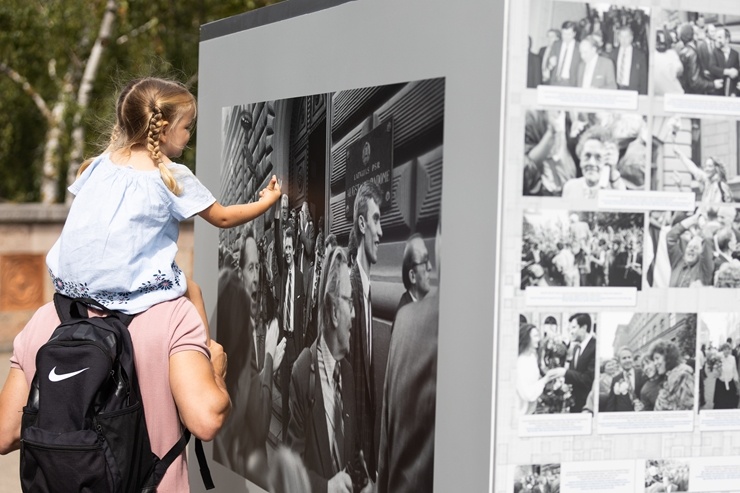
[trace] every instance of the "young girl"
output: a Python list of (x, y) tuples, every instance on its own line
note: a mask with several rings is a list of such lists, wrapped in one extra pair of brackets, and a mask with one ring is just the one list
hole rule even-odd
[(111, 309), (133, 314), (142, 312), (155, 304), (184, 295), (190, 297), (206, 323), (207, 318), (199, 287), (185, 276), (175, 262), (180, 222), (196, 214), (217, 227), (228, 228), (243, 224), (261, 215), (281, 197), (281, 190), (274, 175), (257, 202), (222, 207), (186, 166), (174, 163), (169, 159), (179, 157), (189, 140), (196, 113), (196, 99), (184, 86), (176, 82), (155, 78), (145, 78), (131, 81), (119, 95), (116, 110), (116, 121), (108, 148), (99, 156), (82, 164), (77, 179), (68, 190), (76, 195), (60, 237), (47, 255), (47, 263), (56, 291), (72, 297), (91, 297)]

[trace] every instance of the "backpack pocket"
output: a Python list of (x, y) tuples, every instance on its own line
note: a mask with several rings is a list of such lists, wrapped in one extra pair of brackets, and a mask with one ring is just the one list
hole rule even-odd
[(23, 492), (54, 493), (109, 493), (116, 490), (109, 465), (109, 452), (95, 431), (85, 430), (59, 434), (53, 433), (34, 427), (25, 430), (21, 445), (20, 469)]

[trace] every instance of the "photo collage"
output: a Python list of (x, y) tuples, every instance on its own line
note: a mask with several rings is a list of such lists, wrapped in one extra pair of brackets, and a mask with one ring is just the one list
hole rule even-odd
[(740, 441), (740, 317), (729, 308), (737, 303), (731, 288), (740, 287), (740, 57), (740, 10), (721, 0), (669, 2), (622, 0), (608, 3), (567, 0), (527, 0), (510, 7), (510, 21), (521, 27), (508, 33), (509, 51), (528, 57), (510, 56), (507, 68), (506, 145), (503, 155), (504, 208), (503, 309), (498, 322), (499, 359), (497, 364), (495, 422), (497, 454), (494, 465), (494, 492), (582, 492), (735, 491), (740, 465), (727, 441)]

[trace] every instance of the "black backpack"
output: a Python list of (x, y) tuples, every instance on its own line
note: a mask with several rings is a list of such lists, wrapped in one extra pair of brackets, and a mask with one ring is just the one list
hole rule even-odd
[[(92, 299), (73, 299), (56, 293), (54, 303), (61, 322), (48, 341), (39, 350), (36, 357), (36, 371), (22, 419), (20, 471), (23, 492), (94, 493), (154, 492), (169, 466), (183, 451), (191, 435), (186, 429), (182, 437), (162, 459), (158, 458), (151, 449), (134, 362), (133, 347), (128, 329), (132, 316), (109, 310)], [(213, 488), (201, 442), (196, 440), (196, 451), (206, 489)], [(88, 317), (87, 304), (105, 313), (106, 317)]]

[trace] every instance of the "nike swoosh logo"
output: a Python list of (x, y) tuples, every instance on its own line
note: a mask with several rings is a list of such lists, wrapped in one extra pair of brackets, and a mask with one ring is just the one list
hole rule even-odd
[(49, 380), (53, 382), (58, 382), (70, 378), (79, 374), (90, 368), (85, 368), (77, 371), (63, 374), (56, 374), (56, 366), (49, 372)]

